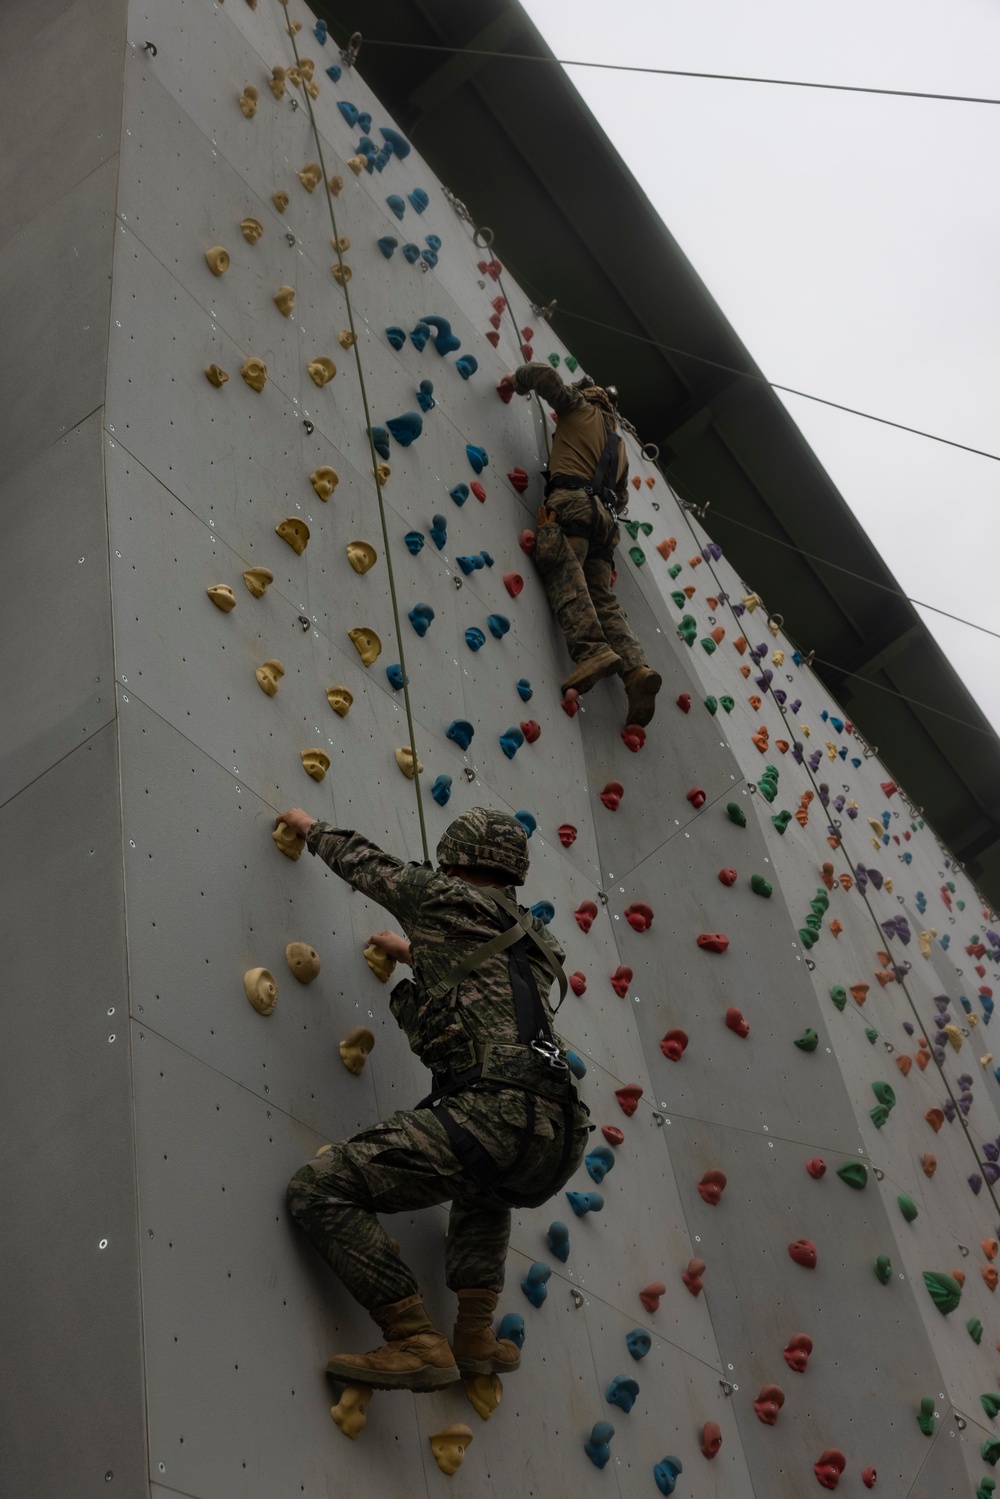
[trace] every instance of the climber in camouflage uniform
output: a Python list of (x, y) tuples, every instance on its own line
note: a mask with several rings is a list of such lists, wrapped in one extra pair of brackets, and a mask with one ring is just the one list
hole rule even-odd
[[(589, 1125), (562, 1047), (553, 1035), (547, 994), (555, 977), (564, 994), (563, 951), (539, 921), (517, 907), (513, 887), (523, 884), (529, 863), (523, 826), (510, 815), (485, 809), (468, 810), (449, 826), (437, 847), (438, 868), (400, 861), (354, 831), (333, 829), (296, 808), (279, 815), (336, 874), (393, 914), (407, 935), (384, 931), (371, 939), (414, 972), (391, 991), (390, 1010), (435, 1080), (428, 1098), (324, 1152), (296, 1173), (287, 1187), (290, 1212), (346, 1286), (382, 1329), (386, 1346), (365, 1355), (337, 1355), (327, 1368), (338, 1379), (384, 1388), (431, 1390), (464, 1377), (515, 1371), (520, 1350), (493, 1334), (492, 1321), (503, 1282), (512, 1206), (538, 1205), (557, 1192), (582, 1161)], [(427, 1317), (414, 1277), (375, 1216), (452, 1202), (445, 1256), (446, 1281), (459, 1300), (452, 1347)]]
[(628, 465), (626, 446), (617, 434), (614, 414), (616, 396), (585, 378), (569, 387), (548, 363), (528, 363), (507, 377), (519, 395), (536, 391), (557, 413), (544, 504), (538, 511), (535, 560), (575, 666), (562, 687), (585, 693), (606, 675), (621, 675), (627, 694), (626, 722), (644, 726), (651, 720), (662, 677), (650, 668), (642, 646), (633, 632), (612, 587), (613, 554), (621, 538), (616, 516), (626, 509)]

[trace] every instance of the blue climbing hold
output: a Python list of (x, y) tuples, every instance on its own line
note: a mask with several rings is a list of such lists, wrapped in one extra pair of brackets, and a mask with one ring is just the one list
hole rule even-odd
[(359, 110), (350, 102), (342, 100), (337, 102), (337, 107), (345, 120), (352, 127), (358, 123), (359, 117)]
[(475, 473), (480, 474), (489, 463), (488, 455), (485, 450), (481, 447), (470, 444), (466, 446), (466, 450), (469, 461)]
[(550, 1226), (547, 1232), (547, 1243), (550, 1250), (557, 1259), (564, 1263), (568, 1261), (570, 1246), (569, 1231), (567, 1225), (559, 1221), (555, 1221)]
[(429, 533), (431, 538), (438, 550), (443, 548), (447, 539), (447, 522), (443, 515), (436, 514), (433, 518), (433, 522)]
[(328, 24), (324, 19), (318, 19), (313, 30), (313, 34), (320, 45), (325, 45), (327, 40), (328, 30)]
[(420, 602), (414, 605), (408, 613), (408, 617), (416, 633), (421, 637), (425, 636), (435, 616), (435, 612), (429, 604)]
[(377, 453), (384, 459), (388, 460), (390, 456), (389, 433), (385, 427), (377, 426), (369, 429), (373, 444)]
[(684, 1469), (681, 1460), (674, 1456), (667, 1456), (659, 1463), (654, 1466), (654, 1479), (661, 1493), (668, 1496), (673, 1494), (675, 1490), (677, 1477)]
[(533, 691), (529, 679), (521, 678), (516, 684), (516, 689), (521, 699), (526, 702), (530, 700), (533, 695)]
[(495, 638), (500, 639), (508, 633), (511, 627), (510, 620), (505, 616), (501, 614), (490, 614), (487, 620), (487, 624), (491, 633)]
[(637, 1328), (627, 1333), (625, 1340), (628, 1351), (633, 1358), (638, 1361), (645, 1357), (651, 1349), (651, 1335), (645, 1329)]
[(341, 77), (342, 71), (339, 65), (332, 65), (325, 70), (328, 77), (335, 83), (339, 81)]
[(386, 259), (391, 258), (395, 250), (398, 246), (398, 241), (395, 237), (387, 235), (378, 239), (377, 244), (380, 251)]
[(566, 1196), (575, 1215), (581, 1217), (591, 1212), (600, 1212), (604, 1206), (604, 1199), (602, 1194), (595, 1192), (583, 1193), (575, 1191), (567, 1191)]
[(609, 1444), (615, 1433), (615, 1429), (611, 1423), (602, 1420), (593, 1426), (590, 1436), (584, 1443), (584, 1449), (593, 1464), (599, 1468), (604, 1469), (611, 1456)]
[(462, 571), (466, 576), (470, 575), (473, 571), (483, 569), (484, 563), (482, 556), (478, 554), (466, 556), (458, 556), (456, 560)]
[(411, 149), (410, 143), (398, 132), (390, 127), (380, 127), (380, 133), (387, 144), (391, 146), (393, 153), (401, 160), (405, 159), (410, 153)]
[(439, 252), (442, 247), (442, 242), (439, 236), (435, 234), (429, 234), (425, 237), (425, 241), (428, 247), (435, 252)]
[(470, 627), (465, 630), (464, 635), (466, 643), (471, 651), (476, 652), (482, 647), (485, 642), (485, 635), (483, 631), (477, 627)]
[(456, 719), (451, 722), (445, 732), (447, 738), (458, 745), (463, 751), (467, 750), (474, 735), (474, 727), (469, 721)]
[(406, 339), (406, 332), (397, 326), (390, 326), (385, 329), (386, 339), (394, 349), (399, 350), (404, 346)]
[(581, 1079), (587, 1075), (587, 1067), (583, 1060), (574, 1052), (569, 1049), (566, 1053), (567, 1064), (572, 1075), (578, 1079)]
[(404, 678), (401, 666), (397, 663), (386, 667), (386, 675), (394, 691), (402, 690), (403, 686), (408, 684), (408, 678)]
[(596, 1184), (600, 1185), (606, 1174), (613, 1169), (615, 1162), (614, 1154), (608, 1147), (602, 1146), (596, 1148), (585, 1156), (585, 1163), (588, 1173)]
[(414, 346), (419, 352), (423, 351), (430, 336), (430, 330), (419, 323), (409, 334), (410, 339)]
[[(499, 742), (504, 755), (512, 760), (518, 749), (524, 744), (524, 736), (520, 728), (513, 726), (499, 736)], [(480, 636), (480, 643), (484, 642), (485, 638), (480, 630), (474, 632)], [(467, 642), (471, 632), (467, 630), (466, 635)], [(477, 644), (473, 649), (479, 649)]]
[(436, 404), (433, 394), (433, 383), (429, 380), (421, 380), (419, 388), (416, 397), (418, 403), (422, 411), (426, 412), (433, 408)]
[(605, 1395), (606, 1400), (626, 1413), (630, 1412), (639, 1393), (639, 1385), (635, 1379), (627, 1376), (616, 1376), (612, 1380), (606, 1390)]
[(525, 1328), (523, 1316), (516, 1313), (506, 1313), (501, 1320), (497, 1335), (499, 1339), (513, 1342), (518, 1349), (522, 1349), (525, 1341)]
[(429, 203), (429, 197), (426, 191), (421, 188), (415, 188), (413, 192), (408, 195), (409, 201), (415, 212), (422, 215)]
[(443, 356), (461, 347), (461, 341), (454, 335), (449, 319), (437, 315), (421, 316), (420, 321), (430, 327), (435, 332), (434, 343), (437, 352)]
[(487, 567), (494, 567), (494, 559), (489, 553), (484, 550), (480, 554), (484, 562)]
[(478, 369), (478, 362), (473, 355), (465, 355), (456, 360), (456, 368), (464, 380), (468, 380)]
[(438, 257), (436, 252), (429, 248), (425, 248), (421, 253), (421, 258), (428, 268), (435, 268), (438, 262)]
[(525, 831), (526, 836), (529, 840), (537, 828), (537, 821), (533, 814), (525, 810), (520, 810), (515, 812), (514, 816), (521, 824)]
[(425, 543), (425, 539), (422, 533), (418, 531), (409, 531), (404, 538), (405, 543), (409, 551), (413, 555), (417, 555), (422, 549)]
[[(405, 259), (411, 264), (415, 264), (420, 257), (421, 253), (419, 246), (413, 243), (408, 243), (403, 246), (402, 252)], [(426, 343), (426, 336), (423, 342)], [(423, 344), (419, 345), (422, 349)], [(429, 331), (427, 335), (429, 338)]]
[(386, 202), (393, 214), (400, 220), (404, 217), (406, 205), (402, 197), (396, 194), (392, 194), (387, 197)]
[(456, 505), (461, 507), (467, 501), (469, 494), (469, 487), (466, 483), (459, 482), (448, 491), (450, 496)]
[(551, 1275), (551, 1268), (546, 1262), (535, 1262), (530, 1268), (524, 1280), (520, 1283), (522, 1291), (534, 1307), (540, 1308), (547, 1296), (547, 1282)]
[(366, 133), (370, 131), (372, 122), (370, 113), (366, 112), (358, 112), (357, 121), (358, 128)]
[(545, 925), (550, 924), (555, 914), (555, 908), (551, 902), (543, 899), (533, 904), (530, 908), (531, 914), (539, 920)]
[(386, 424), (391, 435), (400, 446), (407, 447), (421, 435), (423, 430), (423, 423), (422, 418), (418, 413), (406, 412), (398, 417), (387, 420)]
[(452, 778), (445, 774), (439, 774), (435, 780), (431, 789), (431, 795), (438, 805), (445, 806), (451, 797)]

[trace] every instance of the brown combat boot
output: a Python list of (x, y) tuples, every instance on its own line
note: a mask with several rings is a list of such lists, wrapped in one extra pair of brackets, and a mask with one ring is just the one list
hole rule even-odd
[(497, 1339), (491, 1326), (498, 1302), (498, 1295), (490, 1290), (466, 1289), (457, 1292), (459, 1304), (458, 1317), (454, 1327), (452, 1348), (459, 1371), (463, 1379), (478, 1375), (503, 1374), (516, 1371), (520, 1364), (520, 1351), (514, 1343), (505, 1339)]
[(580, 663), (562, 683), (563, 693), (574, 687), (580, 694), (587, 693), (600, 680), (618, 671), (622, 664), (619, 656), (608, 647), (605, 651)]
[(365, 1385), (378, 1389), (405, 1389), (417, 1392), (427, 1392), (458, 1381), (461, 1377), (446, 1338), (430, 1322), (419, 1294), (374, 1311), (371, 1315), (383, 1330), (386, 1345), (364, 1355), (335, 1355), (328, 1361), (327, 1372), (337, 1380)]
[(644, 727), (650, 722), (655, 710), (655, 698), (662, 684), (662, 677), (648, 666), (639, 666), (624, 675), (623, 679), (628, 698), (626, 717), (626, 722)]

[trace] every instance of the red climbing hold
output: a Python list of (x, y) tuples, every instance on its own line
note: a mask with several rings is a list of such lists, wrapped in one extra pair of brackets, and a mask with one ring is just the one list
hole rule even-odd
[(795, 1262), (809, 1269), (815, 1268), (817, 1261), (817, 1251), (812, 1242), (806, 1239), (800, 1239), (788, 1245), (788, 1253)]
[(689, 713), (691, 706), (691, 695), (688, 693), (681, 693), (676, 700), (677, 706), (685, 713)]
[(779, 1412), (784, 1403), (785, 1398), (784, 1393), (778, 1385), (770, 1384), (763, 1387), (754, 1402), (754, 1409), (758, 1418), (762, 1423), (772, 1426), (776, 1423)]
[(724, 868), (719, 871), (718, 876), (719, 881), (729, 888), (736, 882), (738, 876), (737, 870), (730, 868)]
[(729, 1007), (726, 1012), (725, 1021), (726, 1026), (740, 1037), (744, 1038), (748, 1036), (750, 1028), (749, 1023), (744, 1017), (739, 1009), (735, 1007)]
[(686, 798), (696, 810), (701, 808), (707, 800), (706, 794), (700, 787), (694, 787), (686, 794)]
[(889, 798), (899, 789), (894, 781), (890, 780), (881, 783), (881, 788), (886, 797)]
[(566, 692), (560, 704), (564, 712), (571, 718), (575, 716), (579, 709), (579, 695), (578, 690), (574, 688), (569, 688)]
[(655, 1282), (650, 1284), (639, 1292), (639, 1299), (646, 1310), (652, 1313), (658, 1310), (661, 1296), (665, 1294), (666, 1288), (663, 1283)]
[(589, 932), (597, 914), (597, 904), (588, 900), (581, 903), (574, 913), (578, 925), (585, 934)]
[(502, 295), (491, 300), (491, 305), (498, 314), (502, 314), (506, 309), (507, 304), (505, 299)]
[(688, 1044), (689, 1036), (681, 1029), (672, 1029), (666, 1033), (660, 1042), (660, 1049), (667, 1058), (675, 1062), (679, 1061)]
[[(502, 384), (496, 388), (505, 404), (509, 403), (514, 393), (512, 387), (508, 387), (509, 394), (505, 392), (504, 385)], [(484, 336), (491, 344), (495, 349), (498, 348), (499, 340), (499, 332), (490, 330), (486, 332)]]
[(514, 571), (503, 575), (503, 582), (507, 592), (512, 597), (517, 597), (523, 589), (524, 583), (523, 577)]
[(728, 1179), (721, 1170), (714, 1169), (705, 1172), (698, 1184), (698, 1193), (706, 1203), (713, 1206), (717, 1205), (720, 1201)]
[(541, 732), (541, 728), (537, 721), (529, 720), (520, 723), (520, 727), (525, 739), (529, 744), (533, 744), (539, 739)]
[(710, 1460), (716, 1456), (722, 1445), (721, 1427), (715, 1421), (707, 1421), (703, 1427), (701, 1449), (703, 1456)]
[(519, 493), (523, 493), (529, 485), (530, 479), (527, 473), (521, 467), (516, 466), (507, 476), (511, 484)]
[(703, 933), (697, 937), (697, 945), (704, 950), (722, 954), (728, 949), (729, 939), (721, 934), (711, 934)]
[(577, 971), (569, 975), (568, 982), (575, 995), (582, 996), (586, 991), (586, 980), (585, 975), (581, 972)]
[(616, 1091), (615, 1095), (623, 1112), (628, 1117), (632, 1117), (636, 1112), (639, 1101), (643, 1095), (643, 1089), (638, 1085), (626, 1085)]
[(629, 723), (621, 732), (621, 740), (631, 752), (636, 753), (644, 746), (646, 739), (646, 733), (643, 727)]
[(811, 1177), (818, 1180), (824, 1176), (827, 1168), (824, 1159), (818, 1158), (813, 1158), (806, 1162), (806, 1170)]
[(575, 826), (567, 823), (559, 826), (557, 830), (557, 834), (564, 847), (569, 847), (575, 842), (577, 835), (577, 830)]
[(702, 1276), (706, 1268), (705, 1261), (698, 1259), (691, 1259), (681, 1277), (683, 1282), (691, 1294), (696, 1297), (700, 1294), (703, 1288)]
[(622, 998), (626, 996), (629, 985), (632, 981), (633, 973), (632, 969), (626, 965), (620, 965), (611, 976), (611, 984), (617, 995)]
[(535, 552), (536, 538), (535, 533), (528, 528), (522, 531), (519, 541), (520, 549), (527, 555), (531, 555)]
[(795, 1372), (802, 1373), (806, 1371), (809, 1356), (813, 1348), (812, 1340), (807, 1335), (799, 1333), (793, 1336), (786, 1345), (784, 1349), (784, 1355), (786, 1362)]
[(616, 811), (624, 794), (624, 789), (620, 782), (609, 781), (600, 795), (600, 799), (606, 808), (612, 811)]
[(494, 312), (489, 319), (490, 324), (494, 329), (499, 330), (502, 320), (500, 313)]
[(624, 914), (626, 919), (631, 927), (638, 932), (644, 932), (651, 927), (653, 920), (653, 910), (645, 903), (635, 903), (626, 908)]
[(531, 344), (526, 343), (522, 345), (521, 351), (525, 362), (531, 362), (533, 358), (533, 348)]
[(841, 1475), (846, 1465), (846, 1460), (842, 1452), (835, 1449), (825, 1449), (813, 1469), (821, 1486), (830, 1490), (836, 1489)]
[[(505, 378), (500, 382), (496, 388), (501, 400), (505, 405), (511, 402), (515, 393), (513, 383), (509, 379)], [(495, 333), (491, 334), (487, 332), (486, 337), (492, 343), (494, 347), (497, 347), (499, 340), (499, 334)]]
[(526, 326), (520, 330), (522, 339), (526, 342), (530, 342), (534, 336), (534, 330), (530, 327)]
[(485, 501), (486, 497), (486, 491), (484, 486), (479, 481), (472, 481), (470, 484), (471, 491), (481, 503)]
[(616, 1126), (606, 1125), (602, 1127), (602, 1133), (607, 1142), (616, 1147), (624, 1142), (624, 1134), (622, 1130)]
[(870, 1489), (875, 1486), (877, 1475), (877, 1470), (873, 1467), (864, 1469), (861, 1475), (863, 1484)]

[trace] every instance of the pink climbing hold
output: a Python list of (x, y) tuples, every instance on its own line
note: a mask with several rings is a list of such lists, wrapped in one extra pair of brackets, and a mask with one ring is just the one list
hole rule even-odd
[(616, 1126), (606, 1125), (602, 1127), (602, 1133), (605, 1139), (613, 1146), (618, 1146), (624, 1142), (624, 1134), (622, 1130)]
[(485, 501), (486, 497), (486, 490), (480, 481), (472, 481), (470, 484), (470, 490), (481, 503)]
[(655, 1312), (659, 1309), (660, 1297), (667, 1293), (664, 1283), (655, 1282), (650, 1284), (639, 1292), (639, 1299), (646, 1310), (651, 1313)]
[(729, 939), (722, 934), (715, 934), (703, 933), (697, 937), (697, 945), (704, 950), (722, 954), (728, 949)]
[(793, 1371), (800, 1373), (805, 1373), (809, 1357), (813, 1348), (812, 1340), (806, 1334), (795, 1334), (786, 1345), (783, 1351), (786, 1362)]
[[(504, 404), (509, 404), (513, 398), (515, 393), (513, 383), (509, 379), (505, 378), (497, 385), (497, 392)], [(496, 349), (499, 341), (499, 333), (487, 333), (486, 336)]]
[(825, 1174), (827, 1168), (824, 1159), (818, 1158), (813, 1158), (806, 1162), (806, 1169), (809, 1175), (815, 1179), (821, 1179)]
[(633, 903), (624, 912), (625, 917), (631, 927), (638, 932), (645, 932), (651, 927), (653, 920), (653, 911), (646, 903)]
[(620, 782), (609, 781), (600, 795), (600, 799), (605, 807), (612, 811), (616, 811), (624, 794), (624, 789)]
[(589, 932), (597, 914), (597, 904), (588, 900), (581, 903), (574, 913), (577, 924), (585, 934)]
[(528, 528), (522, 531), (519, 541), (519, 548), (527, 555), (531, 555), (535, 552), (536, 538), (535, 533)]
[(839, 1479), (843, 1472), (846, 1465), (845, 1455), (836, 1449), (825, 1449), (814, 1466), (814, 1471), (819, 1484), (826, 1489), (833, 1490), (837, 1488)]
[(705, 803), (707, 799), (706, 794), (700, 787), (694, 787), (686, 794), (686, 798), (696, 810), (700, 809)]
[(697, 1297), (703, 1289), (703, 1282), (702, 1277), (706, 1268), (705, 1261), (698, 1259), (691, 1259), (685, 1271), (682, 1272), (682, 1280), (686, 1287), (693, 1296)]
[[(495, 349), (498, 348), (499, 340), (499, 332), (493, 330), (485, 332), (485, 337)], [(497, 388), (498, 392), (505, 404), (508, 404), (514, 393), (512, 387), (508, 387), (510, 394), (504, 394), (504, 386), (502, 382)]]
[(643, 1090), (641, 1086), (632, 1084), (624, 1086), (616, 1091), (615, 1096), (624, 1114), (628, 1117), (632, 1117), (636, 1112), (639, 1101), (643, 1095)]
[(636, 753), (643, 747), (646, 741), (646, 733), (643, 727), (629, 723), (621, 732), (621, 740), (631, 752)]
[(881, 788), (888, 800), (898, 789), (897, 785), (894, 781), (890, 780), (881, 783)]
[(516, 598), (523, 589), (524, 583), (523, 577), (514, 571), (503, 575), (503, 582), (507, 592), (512, 597)]
[(744, 1017), (741, 1011), (736, 1007), (729, 1007), (726, 1012), (725, 1021), (726, 1027), (742, 1038), (746, 1038), (750, 1030), (749, 1022)]
[(722, 1435), (720, 1426), (715, 1421), (707, 1421), (703, 1426), (701, 1450), (705, 1458), (711, 1460), (716, 1456), (722, 1446)]
[(794, 1261), (805, 1268), (814, 1269), (817, 1263), (817, 1251), (812, 1242), (806, 1239), (800, 1239), (788, 1245), (788, 1253)]
[(538, 740), (541, 734), (541, 728), (537, 721), (529, 720), (520, 723), (520, 728), (527, 743), (532, 744)]
[(579, 694), (576, 688), (570, 688), (566, 692), (560, 704), (564, 712), (571, 718), (575, 716), (579, 708)]
[(688, 1044), (689, 1039), (686, 1032), (680, 1029), (673, 1029), (668, 1031), (659, 1043), (661, 1051), (669, 1059), (675, 1062), (680, 1060)]
[(611, 976), (611, 985), (620, 998), (625, 998), (633, 976), (633, 970), (626, 965), (620, 965)]
[(559, 826), (557, 830), (557, 835), (564, 847), (569, 847), (575, 842), (577, 835), (577, 830), (574, 825), (566, 823)]
[(585, 975), (581, 972), (577, 971), (569, 975), (568, 983), (576, 996), (582, 996), (586, 991), (586, 980)]
[(730, 887), (735, 883), (738, 877), (737, 870), (730, 868), (722, 868), (718, 874), (718, 880), (725, 886)]
[(728, 1180), (722, 1170), (714, 1169), (705, 1172), (697, 1187), (699, 1194), (706, 1203), (713, 1206), (718, 1205)]
[(874, 1487), (877, 1479), (877, 1471), (874, 1467), (870, 1467), (863, 1470), (861, 1475), (863, 1484), (870, 1489)]
[(770, 1384), (764, 1386), (754, 1401), (755, 1414), (762, 1423), (772, 1426), (776, 1423), (779, 1412), (784, 1403), (785, 1398), (784, 1393), (778, 1385)]
[(677, 706), (686, 714), (690, 712), (691, 704), (691, 697), (690, 693), (681, 693), (676, 700)]
[(517, 466), (506, 475), (510, 483), (519, 493), (523, 493), (528, 487), (530, 483), (529, 475), (521, 467)]

